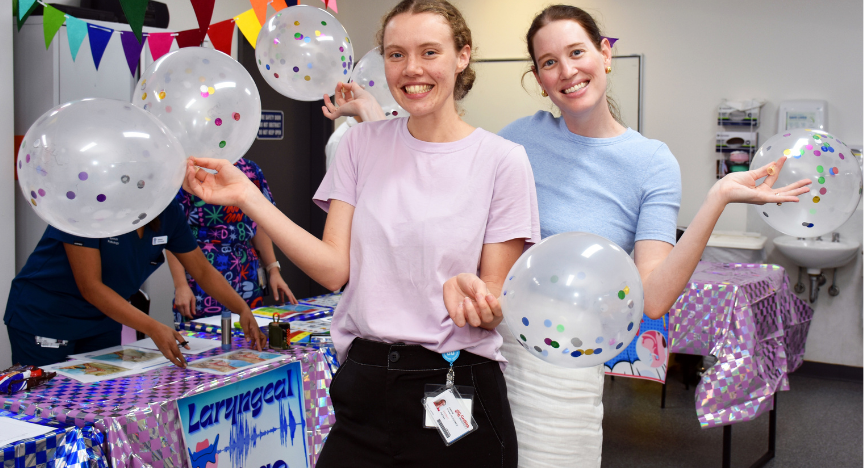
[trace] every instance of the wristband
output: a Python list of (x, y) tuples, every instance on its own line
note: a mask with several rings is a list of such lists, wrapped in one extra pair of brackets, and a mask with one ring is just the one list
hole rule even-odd
[(268, 273), (273, 267), (277, 267), (281, 273), (281, 267), (279, 261), (276, 261), (266, 266), (265, 269)]

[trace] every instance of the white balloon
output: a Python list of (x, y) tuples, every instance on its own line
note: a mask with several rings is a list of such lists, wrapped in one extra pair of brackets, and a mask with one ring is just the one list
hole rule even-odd
[(858, 162), (848, 147), (834, 136), (821, 130), (796, 129), (782, 132), (769, 138), (756, 153), (751, 164), (751, 169), (756, 169), (772, 162), (784, 155), (788, 157), (773, 187), (780, 188), (805, 178), (811, 180), (810, 191), (799, 196), (799, 202), (776, 204), (771, 203), (756, 207), (763, 220), (776, 230), (788, 235), (798, 237), (816, 237), (832, 232), (845, 223), (855, 211), (862, 194), (862, 175)]
[(188, 47), (165, 55), (149, 67), (141, 76), (132, 99), (133, 104), (151, 113), (168, 126), (180, 142), (187, 156), (226, 159), (234, 163), (245, 154), (256, 139), (261, 117), (261, 102), (257, 88), (251, 76), (243, 66), (226, 54), (212, 49), (200, 47)]
[(315, 7), (304, 5), (295, 5), (281, 10), (266, 21), (258, 35), (255, 54), (258, 68), (267, 83), (276, 91), (292, 99), (303, 101), (320, 101), (325, 94), (332, 95), (338, 82), (349, 81), (353, 63), (353, 47), (345, 29), (337, 19), (325, 11)]
[(568, 368), (590, 367), (604, 363), (624, 351), (638, 332), (643, 313), (643, 289), (639, 272), (630, 256), (614, 243), (602, 237), (590, 233), (570, 232), (555, 235), (545, 239), (525, 252), (512, 267), (504, 283), (501, 300), (504, 317), (508, 327), (520, 344), (533, 355), (549, 363)]
[(351, 81), (355, 82), (360, 85), (374, 96), (384, 112), (387, 118), (406, 117), (410, 115), (397, 103), (390, 90), (386, 78), (384, 67), (384, 61), (379, 48), (376, 47), (364, 55), (357, 64), (352, 73)]
[(161, 213), (174, 198), (185, 176), (186, 160), (180, 143), (163, 123), (148, 113), (125, 102), (106, 99), (86, 99), (63, 104), (43, 114), (28, 130), (20, 146), (16, 163), (20, 188), (37, 214), (49, 224), (67, 233), (83, 237), (102, 238), (120, 235), (145, 225)]

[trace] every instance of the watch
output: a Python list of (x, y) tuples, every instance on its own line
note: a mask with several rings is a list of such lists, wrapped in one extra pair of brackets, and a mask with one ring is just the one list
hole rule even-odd
[(281, 267), (279, 261), (276, 261), (266, 266), (265, 270), (269, 273), (269, 272), (273, 267), (277, 267), (281, 273)]

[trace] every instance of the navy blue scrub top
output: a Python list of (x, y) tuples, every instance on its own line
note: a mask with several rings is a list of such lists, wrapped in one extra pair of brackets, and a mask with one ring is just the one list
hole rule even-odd
[(121, 325), (104, 314), (83, 298), (78, 289), (63, 243), (99, 249), (101, 258), (102, 282), (126, 299), (135, 293), (149, 276), (164, 262), (163, 248), (175, 253), (186, 253), (198, 248), (178, 201), (173, 201), (160, 215), (161, 225), (157, 232), (146, 226), (141, 239), (135, 231), (120, 236), (99, 239), (74, 236), (48, 226), (36, 248), (19, 274), (13, 280), (4, 319), (7, 326), (38, 336), (64, 340), (78, 340), (113, 331), (121, 332)]

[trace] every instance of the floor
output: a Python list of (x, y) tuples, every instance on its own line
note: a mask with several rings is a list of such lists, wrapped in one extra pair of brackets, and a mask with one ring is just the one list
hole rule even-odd
[[(695, 414), (694, 385), (685, 390), (680, 369), (671, 368), (669, 374), (665, 409), (660, 408), (661, 384), (619, 377), (613, 380), (606, 376), (603, 400), (605, 406), (602, 467), (721, 467), (723, 428), (701, 429)], [(765, 467), (862, 467), (862, 402), (864, 385), (860, 382), (830, 380), (792, 373), (790, 377), (790, 391), (779, 393), (777, 405), (777, 447), (775, 457)], [(748, 467), (768, 450), (768, 413), (755, 420), (734, 425), (732, 431), (732, 467)]]

